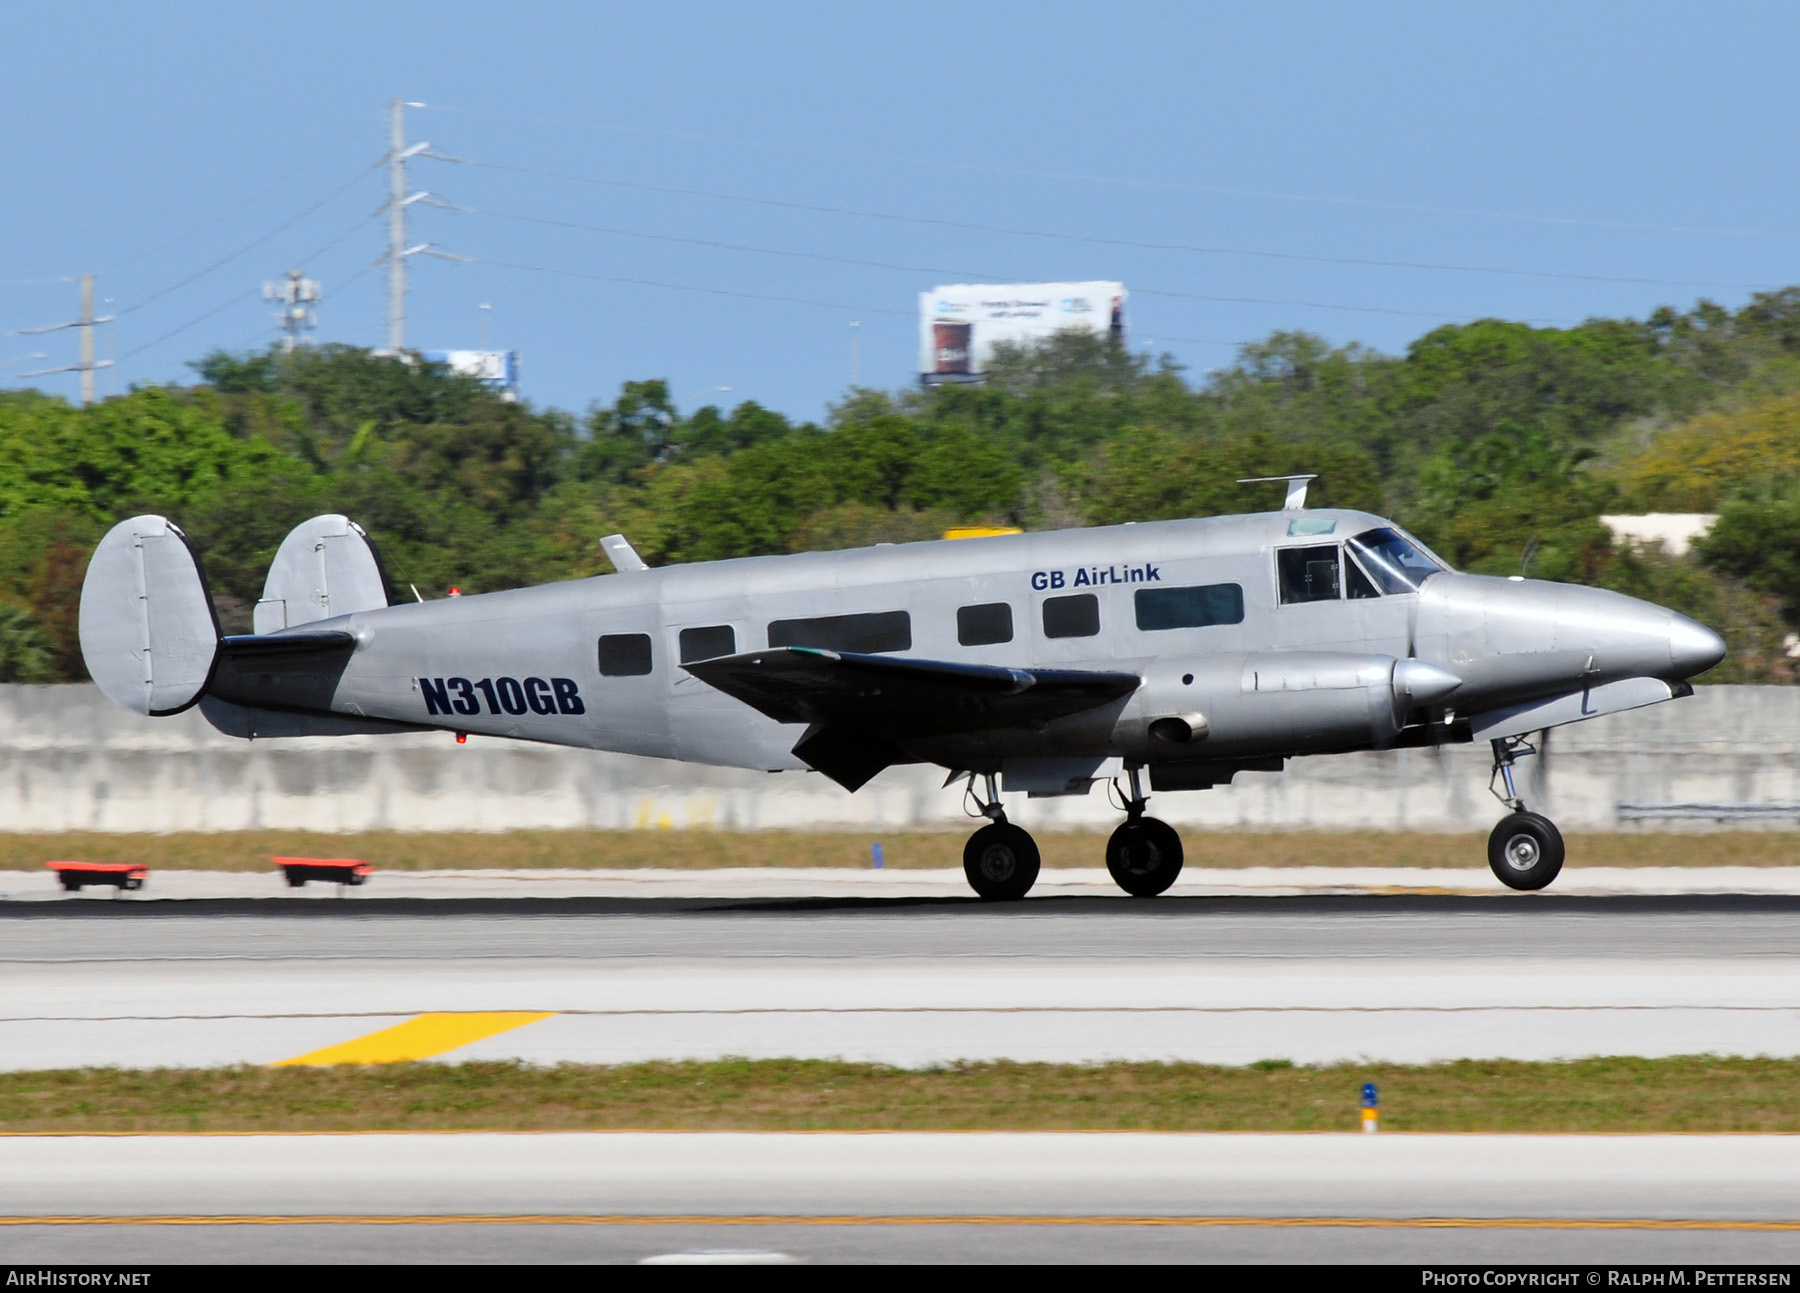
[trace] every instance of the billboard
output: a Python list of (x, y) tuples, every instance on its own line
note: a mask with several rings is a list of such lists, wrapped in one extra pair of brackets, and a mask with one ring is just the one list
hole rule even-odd
[(979, 381), (998, 342), (1022, 343), (1043, 339), (1056, 332), (1073, 328), (1123, 340), (1126, 291), (1122, 283), (1105, 281), (995, 285), (948, 285), (920, 294), (920, 341), (919, 370), (923, 384)]
[(508, 399), (516, 399), (519, 365), (517, 352), (484, 350), (440, 350), (421, 352), (427, 361), (445, 364), (455, 375), (472, 377), (491, 389), (501, 393)]

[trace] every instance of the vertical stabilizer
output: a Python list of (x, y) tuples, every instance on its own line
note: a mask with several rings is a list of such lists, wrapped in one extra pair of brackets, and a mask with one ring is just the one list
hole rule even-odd
[(220, 632), (200, 562), (181, 530), (162, 516), (143, 515), (120, 522), (103, 538), (88, 566), (80, 601), (79, 639), (86, 667), (105, 695), (125, 709), (148, 715), (174, 714), (194, 704), (205, 690), (218, 656)]
[(377, 554), (362, 528), (342, 515), (328, 514), (305, 521), (288, 534), (280, 546), (268, 573), (262, 598), (254, 609), (253, 626), (256, 634), (266, 634), (342, 615), (389, 606), (386, 579)]

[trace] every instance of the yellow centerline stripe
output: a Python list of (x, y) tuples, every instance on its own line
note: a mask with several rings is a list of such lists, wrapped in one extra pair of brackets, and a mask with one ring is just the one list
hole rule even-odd
[(1618, 1230), (1780, 1232), (1800, 1231), (1800, 1220), (1507, 1217), (1428, 1217), (1406, 1218), (1327, 1216), (1312, 1217), (1101, 1215), (863, 1215), (699, 1214), (661, 1215), (623, 1214), (438, 1214), (392, 1215), (358, 1214), (230, 1215), (169, 1214), (134, 1216), (69, 1215), (0, 1216), (0, 1226), (149, 1226), (413, 1225), (820, 1226), (1082, 1226), (1304, 1228)]
[(320, 1066), (346, 1064), (384, 1064), (422, 1060), (551, 1017), (555, 1012), (508, 1011), (504, 1012), (438, 1012), (422, 1014), (403, 1023), (278, 1062), (274, 1066)]

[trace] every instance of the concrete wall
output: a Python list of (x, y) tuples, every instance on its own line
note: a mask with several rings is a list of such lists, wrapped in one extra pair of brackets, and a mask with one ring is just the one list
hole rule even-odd
[[(123, 712), (87, 686), (0, 686), (0, 829), (15, 831), (215, 831), (270, 828), (325, 830), (478, 830), (587, 827), (762, 828), (961, 827), (959, 789), (940, 789), (941, 770), (894, 768), (853, 796), (816, 774), (736, 771), (473, 737), (460, 748), (449, 734), (244, 741), (218, 735), (195, 711), (164, 719), (143, 719)], [(1530, 803), (1568, 828), (1614, 829), (1620, 803), (1800, 803), (1800, 688), (1714, 687), (1669, 704), (1552, 731), (1544, 758), (1522, 762), (1521, 789)], [(1451, 831), (1485, 829), (1501, 812), (1486, 790), (1490, 763), (1485, 745), (1292, 760), (1283, 774), (1242, 774), (1230, 788), (1156, 796), (1153, 812), (1175, 823), (1221, 827), (1364, 828)], [(1119, 818), (1098, 789), (1088, 797), (1028, 801), (1008, 795), (1008, 814), (1031, 828), (1109, 828)]]

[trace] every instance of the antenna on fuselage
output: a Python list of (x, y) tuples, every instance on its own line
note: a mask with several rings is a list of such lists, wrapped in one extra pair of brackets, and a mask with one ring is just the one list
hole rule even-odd
[(605, 554), (619, 573), (630, 573), (648, 570), (648, 566), (624, 536), (619, 533), (601, 538), (600, 543)]
[(1312, 480), (1318, 478), (1316, 473), (1241, 479), (1235, 483), (1241, 484), (1286, 482), (1287, 490), (1282, 510), (1303, 510), (1305, 506), (1308, 484)]

